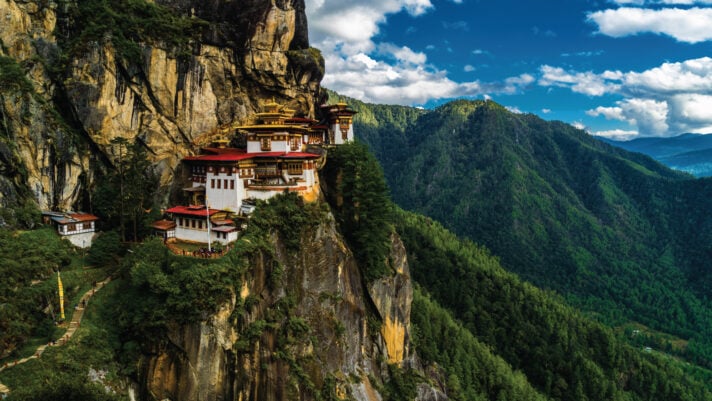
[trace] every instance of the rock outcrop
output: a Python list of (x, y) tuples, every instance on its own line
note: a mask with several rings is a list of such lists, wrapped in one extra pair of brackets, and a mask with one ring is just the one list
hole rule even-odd
[[(379, 390), (388, 379), (388, 363), (404, 364), (410, 348), (408, 336), (412, 291), (405, 251), (399, 239), (394, 236), (391, 260), (396, 261), (397, 269), (393, 276), (379, 281), (365, 289), (355, 260), (330, 217), (302, 236), (301, 251), (288, 253), (278, 239), (274, 237), (275, 256), (262, 255), (252, 260), (239, 294), (216, 314), (197, 324), (170, 328), (167, 341), (159, 341), (154, 354), (145, 358), (142, 364), (144, 395), (157, 399), (187, 400), (296, 400), (328, 399), (325, 394), (341, 399), (372, 401), (383, 399)], [(426, 385), (418, 391), (421, 399), (445, 399), (441, 392)]]
[(0, 83), (0, 184), (3, 189), (0, 204), (11, 207), (19, 199), (35, 198), (41, 208), (69, 209), (77, 206), (94, 182), (94, 172), (112, 167), (118, 152), (110, 146), (113, 138), (137, 139), (145, 144), (165, 186), (170, 183), (181, 158), (195, 150), (190, 142), (219, 125), (244, 122), (260, 108), (260, 102), (273, 98), (308, 116), (313, 116), (323, 70), (323, 61), (318, 51), (309, 48), (303, 0), (235, 1), (164, 0), (156, 2), (180, 15), (204, 20), (198, 40), (190, 44), (190, 53), (177, 55), (173, 48), (158, 41), (139, 43), (140, 58), (128, 60), (115, 49), (110, 39), (87, 43), (63, 65), (57, 60), (69, 56), (66, 41), (56, 39), (77, 31), (77, 22), (68, 12), (75, 3), (0, 0), (0, 25), (1, 55), (14, 60), (23, 71), (33, 90), (24, 92)]

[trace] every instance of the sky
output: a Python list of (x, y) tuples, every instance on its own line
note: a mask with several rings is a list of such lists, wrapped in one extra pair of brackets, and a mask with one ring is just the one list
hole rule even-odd
[(457, 98), (492, 99), (514, 112), (534, 113), (547, 120), (562, 120), (596, 135), (625, 140), (640, 137), (665, 137), (688, 133), (712, 133), (712, 0), (341, 0), (305, 0), (311, 45), (321, 50), (326, 62), (326, 74), (321, 85), (337, 92), (366, 102), (432, 108)]

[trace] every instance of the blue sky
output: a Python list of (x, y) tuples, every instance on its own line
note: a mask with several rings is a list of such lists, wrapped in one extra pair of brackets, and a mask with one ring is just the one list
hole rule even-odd
[(310, 40), (325, 55), (327, 74), (321, 84), (340, 93), (368, 102), (433, 107), (455, 98), (492, 99), (516, 112), (534, 113), (548, 120), (561, 120), (587, 130), (591, 134), (623, 139), (672, 136), (687, 132), (712, 133), (712, 57), (712, 0), (546, 0), (306, 0)]

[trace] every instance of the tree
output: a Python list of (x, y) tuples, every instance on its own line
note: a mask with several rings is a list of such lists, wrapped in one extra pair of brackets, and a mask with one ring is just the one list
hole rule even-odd
[[(146, 215), (154, 209), (155, 197), (159, 182), (158, 178), (152, 166), (148, 160), (145, 147), (139, 142), (129, 144), (125, 138), (117, 138), (111, 141), (114, 146), (116, 159), (115, 168), (104, 180), (100, 180), (94, 192), (93, 200), (95, 211), (109, 227), (119, 226), (119, 233), (122, 241), (132, 240), (137, 241), (145, 234), (146, 222)], [(131, 225), (131, 235), (127, 234), (127, 224)]]
[(351, 246), (367, 281), (388, 275), (389, 271), (386, 263), (390, 249), (390, 237), (393, 231), (393, 211), (388, 189), (380, 165), (362, 142), (354, 142), (329, 150), (327, 163), (324, 173), (329, 190), (328, 198), (337, 215), (337, 219), (347, 240)]

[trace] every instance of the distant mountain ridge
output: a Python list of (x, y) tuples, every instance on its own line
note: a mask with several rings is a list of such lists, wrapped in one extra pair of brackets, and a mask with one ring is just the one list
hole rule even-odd
[(600, 137), (596, 137), (605, 142), (629, 151), (642, 153), (650, 156), (672, 168), (690, 173), (698, 177), (707, 177), (712, 176), (712, 134), (696, 134), (688, 133), (677, 136), (665, 138), (639, 138), (628, 141), (618, 141)]

